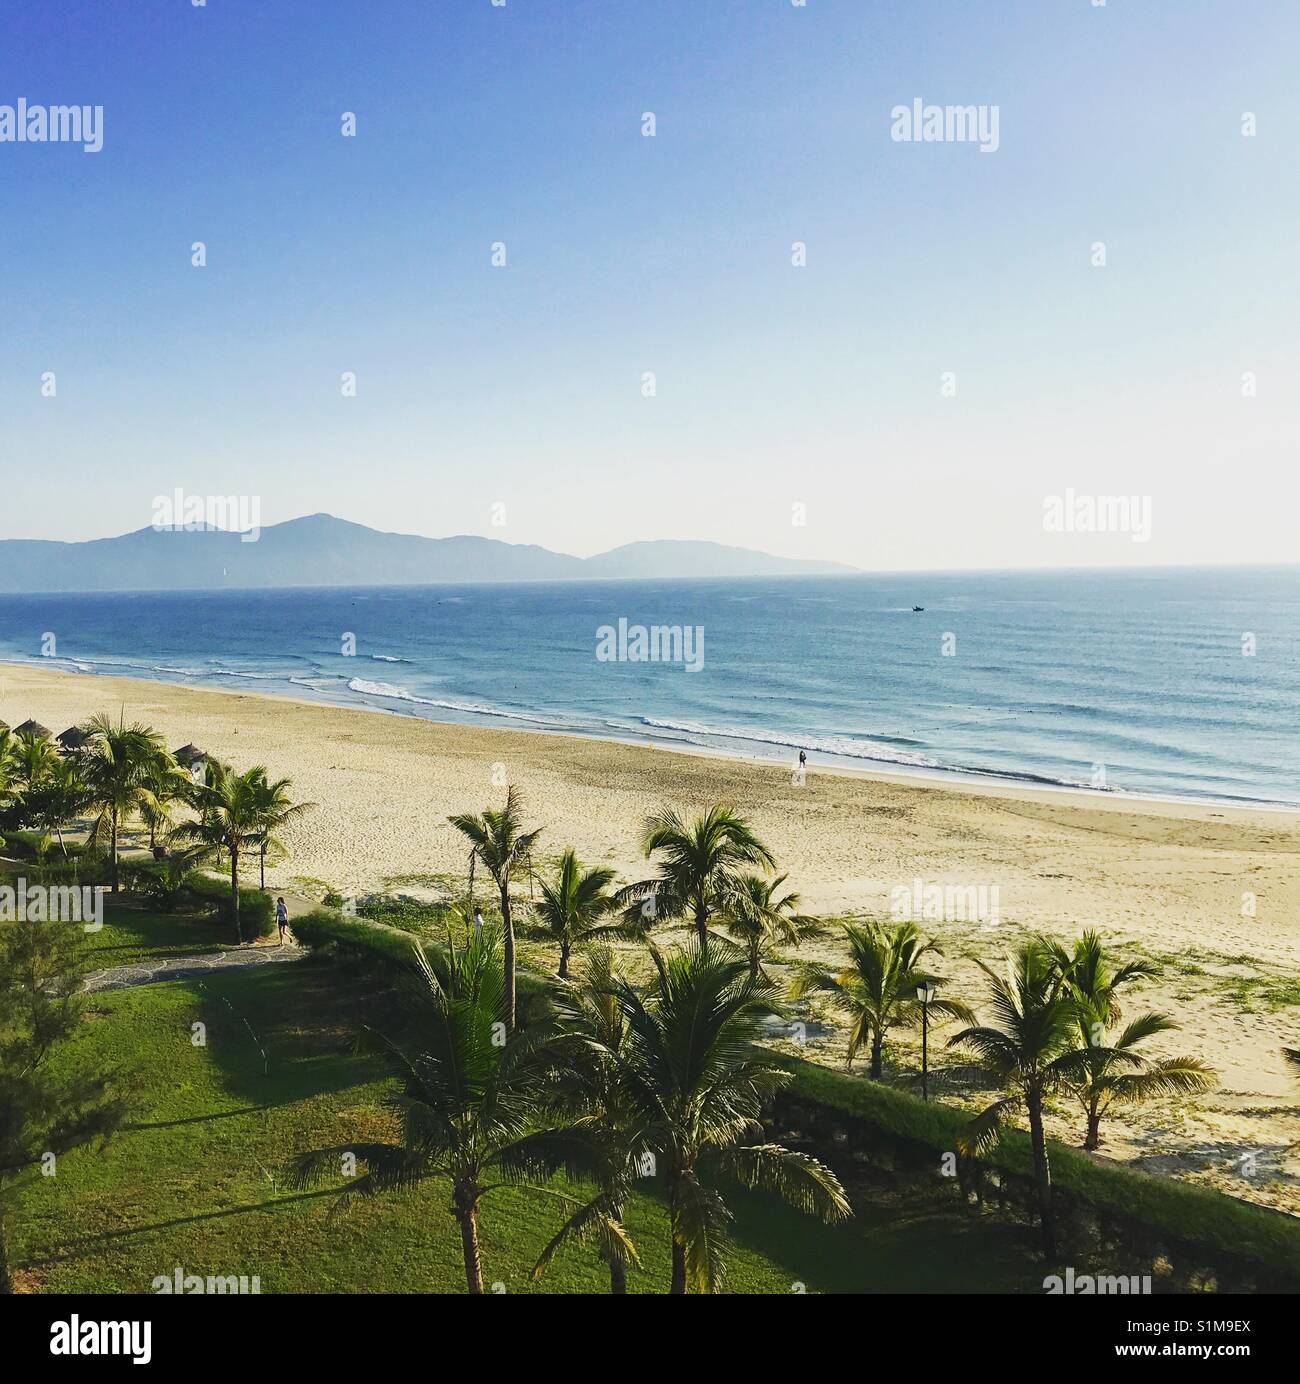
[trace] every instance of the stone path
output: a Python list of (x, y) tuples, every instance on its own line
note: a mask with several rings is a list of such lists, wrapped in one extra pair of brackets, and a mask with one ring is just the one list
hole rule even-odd
[(295, 945), (252, 947), (200, 955), (180, 956), (153, 962), (144, 962), (91, 972), (87, 975), (83, 988), (87, 992), (107, 991), (166, 980), (177, 980), (224, 970), (275, 963), (296, 961), (306, 954), (305, 950)]

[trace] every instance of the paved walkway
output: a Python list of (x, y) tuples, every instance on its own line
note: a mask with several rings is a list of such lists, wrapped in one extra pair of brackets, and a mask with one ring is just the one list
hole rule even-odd
[(250, 947), (221, 952), (169, 958), (155, 962), (144, 962), (91, 972), (87, 976), (82, 989), (89, 992), (115, 990), (159, 981), (183, 979), (229, 969), (295, 961), (306, 955), (305, 949), (291, 945)]

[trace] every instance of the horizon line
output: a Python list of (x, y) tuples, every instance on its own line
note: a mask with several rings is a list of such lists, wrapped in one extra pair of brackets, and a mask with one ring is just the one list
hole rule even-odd
[[(642, 543), (698, 543), (756, 553), (783, 561), (836, 564), (849, 570), (841, 572), (772, 574), (764, 575), (593, 578), (581, 577), (510, 578), (476, 582), (441, 581), (410, 583), (374, 583), (379, 586), (530, 585), (584, 581), (727, 581), (735, 580), (830, 579), (866, 576), (1084, 572), (1088, 573), (1185, 571), (1206, 568), (1218, 570), (1285, 569), (1300, 566), (1300, 559), (1290, 562), (1271, 561), (1207, 560), (1167, 563), (1081, 565), (1076, 563), (1038, 565), (862, 568), (835, 558), (797, 558), (710, 538), (638, 538), (586, 557), (549, 548), (538, 542), (519, 542), (472, 533), (435, 535), (375, 527), (319, 509), (248, 529), (225, 529), (215, 525), (144, 526), (123, 532), (82, 539), (33, 538), (0, 538), (0, 543), (46, 543), (74, 546), (111, 541), (147, 532), (214, 533), (235, 537), (252, 531), (262, 532), (311, 519), (325, 518), (387, 537), (414, 538), (435, 543), (467, 539), (513, 547), (534, 548), (581, 562)], [(0, 595), (20, 596), (260, 590), (346, 589), (356, 584), (304, 583), (285, 586), (126, 588), (29, 592), (0, 590)]]

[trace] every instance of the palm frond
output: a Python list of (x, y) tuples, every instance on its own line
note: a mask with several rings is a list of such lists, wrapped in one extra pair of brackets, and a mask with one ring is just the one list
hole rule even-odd
[(743, 1185), (772, 1192), (790, 1205), (807, 1214), (817, 1216), (829, 1224), (851, 1216), (851, 1208), (846, 1194), (836, 1175), (827, 1167), (811, 1155), (776, 1144), (742, 1146), (728, 1150), (722, 1155), (724, 1165)]

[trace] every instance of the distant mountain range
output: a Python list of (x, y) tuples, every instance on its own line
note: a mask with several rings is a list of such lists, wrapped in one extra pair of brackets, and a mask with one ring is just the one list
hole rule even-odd
[(147, 528), (118, 537), (77, 543), (36, 540), (0, 540), (0, 592), (13, 593), (385, 585), (578, 579), (695, 578), (837, 574), (856, 570), (838, 563), (788, 559), (710, 542), (668, 540), (632, 543), (583, 560), (543, 548), (472, 536), (433, 538), (381, 532), (325, 514), (315, 514), (263, 528), (256, 542), (243, 542), (238, 534), (210, 528), (192, 530)]

